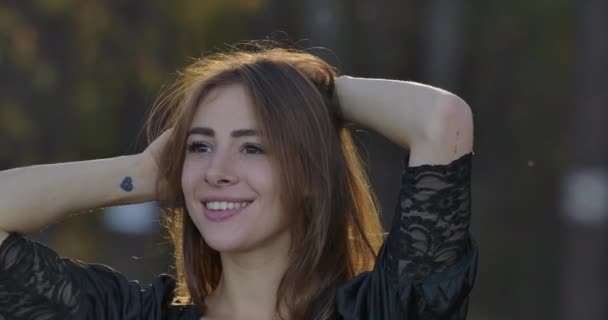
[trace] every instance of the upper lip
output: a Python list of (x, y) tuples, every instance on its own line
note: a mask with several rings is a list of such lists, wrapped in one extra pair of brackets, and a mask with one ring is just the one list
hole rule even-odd
[(207, 196), (209, 197), (204, 197), (201, 202), (210, 202), (214, 201), (219, 202), (252, 202), (253, 200), (254, 199), (237, 197), (223, 196)]

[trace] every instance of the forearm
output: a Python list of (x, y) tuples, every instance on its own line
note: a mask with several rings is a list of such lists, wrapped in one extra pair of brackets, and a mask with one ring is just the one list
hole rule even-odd
[(469, 152), (472, 148), (472, 136), (473, 132), (471, 111), (467, 104), (456, 95), (441, 89), (417, 83), (394, 80), (358, 78), (343, 76), (336, 79), (337, 95), (345, 118), (376, 131), (397, 144), (412, 151), (410, 158), (410, 165), (429, 163), (446, 163), (464, 153)]
[[(107, 159), (35, 166), (19, 168), (0, 172), (0, 230), (8, 232), (16, 232), (25, 233), (33, 231), (69, 215), (85, 210), (114, 205), (141, 202), (155, 199), (155, 182), (153, 177), (148, 177), (138, 165), (138, 155)], [(126, 182), (121, 186), (126, 177), (130, 177), (132, 188)]]

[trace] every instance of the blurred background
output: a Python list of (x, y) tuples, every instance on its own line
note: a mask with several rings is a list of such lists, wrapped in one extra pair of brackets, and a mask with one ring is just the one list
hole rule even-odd
[[(289, 39), (327, 60), (347, 75), (366, 77), (391, 78), (422, 82), (448, 89), (465, 99), (473, 109), (476, 124), (473, 181), (473, 232), (481, 251), (477, 283), (472, 295), (468, 319), (608, 319), (608, 238), (608, 124), (608, 1), (600, 0), (468, 0), (310, 0), (138, 1), (66, 0), (0, 0), (0, 169), (46, 163), (110, 157), (138, 152), (144, 149), (143, 119), (162, 85), (174, 79), (175, 72), (195, 58), (238, 41), (264, 38)], [(159, 273), (171, 271), (171, 247), (162, 235), (156, 205), (149, 204), (109, 208), (78, 216), (31, 236), (68, 257), (107, 264), (146, 285)], [(383, 220), (389, 226), (398, 189), (404, 151), (370, 131), (358, 133), (383, 210)]]

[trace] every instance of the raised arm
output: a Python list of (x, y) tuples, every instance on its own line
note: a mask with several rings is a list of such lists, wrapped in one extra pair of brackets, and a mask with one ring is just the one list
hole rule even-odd
[(13, 169), (0, 172), (0, 245), (10, 232), (25, 233), (31, 232), (69, 215), (85, 210), (107, 206), (148, 201), (156, 198), (156, 171), (153, 150), (160, 147), (167, 137), (166, 132), (142, 154), (99, 160), (33, 166)]
[[(402, 175), (402, 184), (389, 233), (376, 261), (372, 276), (354, 281), (342, 290), (342, 301), (354, 296), (360, 299), (362, 307), (346, 307), (341, 310), (355, 319), (363, 318), (386, 319), (443, 319), (458, 320), (465, 319), (469, 293), (475, 280), (477, 251), (470, 237), (470, 176), (473, 133), (472, 115), (468, 106), (458, 97), (443, 90), (420, 84), (402, 81), (340, 77), (336, 82), (337, 93), (345, 118), (369, 127), (410, 151), (409, 162)], [(345, 302), (338, 306), (349, 306)]]
[(344, 116), (348, 119), (372, 129), (405, 148), (410, 149), (410, 166), (425, 164), (447, 164), (463, 155), (471, 152), (473, 147), (473, 120), (470, 108), (461, 98), (444, 90), (418, 83), (394, 80), (357, 78), (342, 76), (336, 79), (337, 92)]

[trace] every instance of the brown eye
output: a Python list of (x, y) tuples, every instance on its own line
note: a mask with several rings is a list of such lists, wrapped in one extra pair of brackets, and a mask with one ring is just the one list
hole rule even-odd
[(260, 146), (253, 144), (248, 144), (243, 147), (243, 151), (246, 153), (251, 154), (263, 154), (264, 152), (264, 151)]
[(199, 142), (193, 142), (187, 145), (187, 151), (191, 153), (195, 153), (208, 152), (210, 148), (209, 147), (207, 144)]

